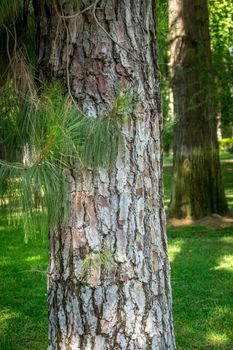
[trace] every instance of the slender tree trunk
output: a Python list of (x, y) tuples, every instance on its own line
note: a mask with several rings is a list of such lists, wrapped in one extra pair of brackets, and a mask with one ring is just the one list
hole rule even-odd
[[(58, 17), (58, 10), (51, 6), (38, 7), (39, 29), (39, 72), (48, 78), (56, 77), (69, 85), (72, 94), (89, 118), (103, 114), (115, 100), (118, 91), (132, 88), (138, 93), (138, 101), (135, 113), (130, 121), (124, 125), (125, 143), (124, 151), (120, 150), (115, 168), (111, 171), (101, 170), (96, 172), (86, 171), (69, 177), (69, 205), (68, 222), (62, 224), (50, 234), (50, 255), (48, 288), (49, 298), (49, 349), (78, 350), (88, 349), (105, 350), (142, 349), (175, 350), (171, 310), (171, 294), (163, 202), (163, 192), (160, 139), (162, 118), (155, 44), (155, 16), (154, 1), (128, 1), (109, 0), (97, 2), (97, 6), (79, 16), (65, 20)], [(82, 267), (82, 263), (85, 258), (98, 256), (103, 250), (111, 252), (115, 265), (96, 267), (86, 272)], [(71, 15), (80, 10), (70, 5), (64, 5), (62, 14)]]
[(173, 186), (170, 211), (173, 216), (198, 218), (213, 213), (226, 214), (227, 208), (223, 186), (218, 151), (216, 117), (214, 101), (214, 94), (213, 79), (211, 71), (211, 57), (209, 33), (208, 13), (207, 0), (196, 0), (192, 1), (180, 0), (169, 0), (169, 14), (171, 33), (171, 56), (172, 86), (174, 101), (174, 171)]

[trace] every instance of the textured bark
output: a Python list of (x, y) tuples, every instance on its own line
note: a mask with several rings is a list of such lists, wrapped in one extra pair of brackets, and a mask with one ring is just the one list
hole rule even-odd
[[(119, 88), (124, 91), (133, 87), (138, 94), (138, 105), (132, 118), (123, 128), (125, 139), (125, 149), (120, 149), (115, 168), (109, 172), (103, 169), (96, 172), (88, 171), (69, 176), (69, 207), (68, 222), (62, 224), (50, 234), (50, 256), (48, 290), (49, 296), (49, 349), (80, 350), (86, 349), (107, 350), (140, 349), (175, 350), (171, 310), (171, 293), (163, 201), (163, 191), (161, 157), (161, 106), (156, 58), (155, 35), (154, 1), (124, 0), (99, 1), (95, 12), (98, 20), (114, 40), (110, 38), (96, 22), (91, 11), (73, 19), (66, 20), (66, 25), (58, 16), (55, 8), (48, 6), (41, 7), (38, 11), (40, 40), (39, 45), (39, 73), (49, 78), (55, 77), (63, 80), (67, 85), (67, 69), (72, 94), (89, 117), (95, 117), (102, 114), (113, 103)], [(90, 254), (99, 254), (103, 249), (113, 253), (114, 265), (94, 268), (87, 272), (82, 269), (82, 261)], [(64, 5), (64, 14), (69, 15), (79, 10), (71, 5)], [(116, 42), (128, 50), (119, 47)], [(67, 27), (70, 33), (67, 38)], [(128, 52), (132, 52), (136, 59)]]
[(211, 57), (209, 33), (208, 13), (207, 0), (196, 0), (192, 1), (180, 0), (169, 0), (169, 14), (171, 33), (171, 58), (172, 84), (175, 120), (174, 127), (174, 177), (170, 211), (173, 216), (182, 217), (187, 216), (197, 218), (213, 213), (226, 214), (227, 206), (223, 186), (218, 152), (216, 112), (215, 113), (213, 79), (211, 71)]

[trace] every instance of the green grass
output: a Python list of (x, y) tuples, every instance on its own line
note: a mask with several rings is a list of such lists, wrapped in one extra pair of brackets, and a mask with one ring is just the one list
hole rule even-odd
[[(168, 227), (169, 245), (169, 252), (171, 261), (172, 275), (174, 322), (178, 350), (233, 350), (233, 227), (221, 229), (209, 229), (202, 227), (185, 226), (178, 228)], [(3, 219), (0, 223), (0, 350), (45, 350), (47, 345), (47, 304), (45, 271), (47, 267), (47, 242), (40, 237), (29, 240), (28, 244), (24, 244), (24, 236), (22, 231), (8, 227)], [(222, 163), (226, 189), (229, 206), (233, 209), (233, 163)], [(172, 168), (168, 166), (164, 168), (165, 202), (168, 205), (170, 192)]]
[(173, 156), (170, 152), (170, 154), (164, 154), (163, 157), (163, 164), (166, 165), (171, 165), (173, 161)]
[(220, 154), (220, 159), (223, 160), (228, 160), (233, 158), (233, 154), (227, 151), (221, 151)]
[(24, 241), (24, 236), (22, 232), (7, 226), (2, 220), (0, 226), (0, 350), (45, 350), (47, 343), (47, 301), (46, 278), (45, 273), (47, 266), (47, 242), (40, 237), (30, 241), (27, 245)]
[(233, 334), (232, 330), (233, 320), (233, 227), (215, 230), (209, 229), (202, 227), (193, 227), (187, 226), (180, 228), (168, 228), (169, 242), (169, 253), (171, 261), (173, 296), (173, 312), (177, 346), (179, 350), (191, 350), (195, 349), (204, 350), (233, 350)]
[[(169, 253), (171, 262), (172, 276), (173, 300), (173, 310), (175, 331), (178, 350), (191, 350), (195, 349), (204, 350), (233, 350), (233, 304), (233, 227), (221, 229), (210, 229), (203, 227), (184, 226), (177, 228), (168, 227), (169, 247)], [(223, 178), (228, 205), (231, 213), (233, 213), (233, 163), (226, 161), (233, 157), (231, 154), (221, 153)], [(168, 156), (165, 161), (164, 174), (164, 185), (165, 205), (167, 209), (170, 199), (172, 176), (171, 160)]]

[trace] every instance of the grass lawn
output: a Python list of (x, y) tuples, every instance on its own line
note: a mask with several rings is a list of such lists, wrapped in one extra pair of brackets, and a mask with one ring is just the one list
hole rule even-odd
[[(233, 350), (233, 227), (221, 229), (209, 229), (202, 227), (185, 226), (177, 228), (168, 227), (169, 249), (172, 271), (173, 303), (175, 330), (178, 350)], [(7, 226), (3, 219), (0, 223), (0, 350), (45, 350), (47, 345), (47, 313), (46, 280), (45, 272), (47, 265), (47, 242), (39, 236), (25, 245), (24, 241), (23, 232)], [(228, 201), (233, 213), (233, 163), (222, 163)], [(167, 166), (164, 173), (165, 191), (165, 204), (168, 205), (171, 181), (171, 167)]]
[(173, 310), (175, 331), (178, 350), (192, 350), (196, 349), (203, 350), (233, 350), (233, 227), (215, 230), (202, 227), (193, 227), (187, 226), (180, 228), (169, 228), (169, 246), (172, 274), (173, 300)]
[(28, 244), (24, 244), (24, 236), (22, 231), (13, 229), (6, 226), (2, 220), (0, 223), (0, 350), (46, 350), (47, 342), (47, 311), (46, 278), (44, 272), (47, 267), (47, 242), (40, 237), (34, 240), (30, 240)]

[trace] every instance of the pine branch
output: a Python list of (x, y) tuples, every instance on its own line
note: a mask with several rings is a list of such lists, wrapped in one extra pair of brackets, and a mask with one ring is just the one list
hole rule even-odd
[[(31, 101), (27, 101), (27, 107), (22, 108), (25, 114), (22, 118), (20, 108), (15, 108), (15, 104), (18, 100), (8, 98), (13, 104), (8, 106), (9, 112), (0, 121), (0, 139), (5, 140), (4, 135), (5, 130), (15, 130), (16, 125), (19, 141), (15, 142), (15, 136), (10, 132), (6, 147), (10, 161), (0, 161), (0, 176), (1, 196), (7, 202), (11, 218), (23, 226), (27, 238), (38, 231), (45, 232), (56, 225), (59, 219), (63, 220), (66, 210), (67, 197), (66, 183), (64, 173), (70, 172), (71, 166), (70, 162), (78, 162), (80, 172), (84, 168), (95, 169), (99, 167), (109, 168), (115, 164), (119, 146), (124, 143), (122, 129), (122, 125), (131, 116), (134, 104), (134, 92), (119, 93), (112, 107), (106, 114), (93, 120), (85, 116), (76, 109), (68, 95), (64, 95), (62, 87), (58, 83), (54, 83), (44, 88), (36, 104)], [(25, 145), (27, 145), (27, 167), (20, 161), (25, 155)], [(13, 94), (12, 85), (9, 84), (9, 95)], [(0, 109), (5, 107), (1, 103), (1, 93), (0, 96)], [(9, 154), (13, 151), (13, 156)]]

